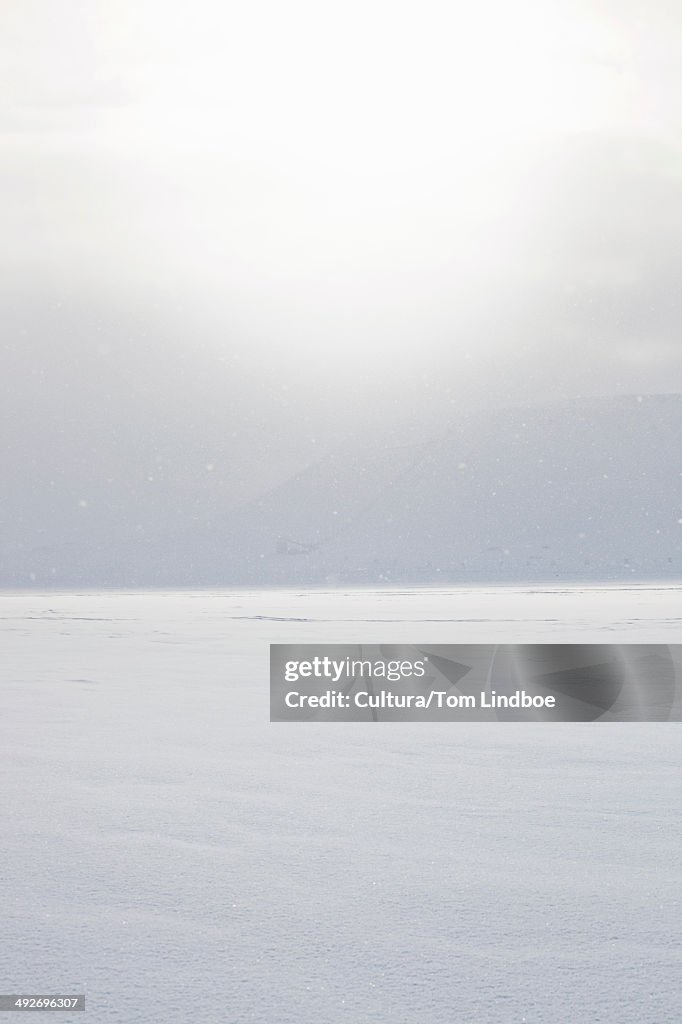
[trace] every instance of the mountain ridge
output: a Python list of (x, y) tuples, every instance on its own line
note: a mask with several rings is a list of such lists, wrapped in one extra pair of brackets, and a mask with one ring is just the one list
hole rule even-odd
[[(404, 442), (399, 434), (354, 440), (224, 515), (202, 506), (200, 495), (186, 494), (185, 507), (137, 535), (133, 529), (108, 537), (105, 526), (73, 535), (68, 544), (51, 541), (48, 523), (42, 523), (41, 544), (5, 545), (0, 556), (0, 586), (114, 586), (417, 585), (489, 582), (670, 580), (682, 578), (682, 395), (666, 394), (565, 400), (479, 413), (452, 422), (445, 431), (424, 441)], [(136, 505), (120, 497), (127, 525), (135, 523)]]

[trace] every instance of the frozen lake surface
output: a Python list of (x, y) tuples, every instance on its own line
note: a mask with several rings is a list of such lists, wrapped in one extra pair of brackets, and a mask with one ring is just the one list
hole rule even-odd
[(677, 724), (268, 724), (268, 643), (275, 642), (453, 643), (592, 642), (680, 643), (682, 604), (679, 588), (631, 587), (320, 592), (12, 593), (0, 594), (1, 680), (0, 988), (6, 992), (86, 992), (87, 1014), (62, 1014), (56, 1020), (153, 1024), (259, 1022), (266, 1024), (675, 1024), (681, 1018), (682, 936), (682, 732)]

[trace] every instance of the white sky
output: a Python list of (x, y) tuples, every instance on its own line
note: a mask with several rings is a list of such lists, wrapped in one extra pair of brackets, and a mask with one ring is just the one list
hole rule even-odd
[[(105, 303), (147, 302), (197, 318), (197, 327), (227, 352), (285, 350), (300, 366), (321, 350), (343, 380), (365, 366), (459, 365), (474, 360), (527, 358), (530, 379), (539, 363), (555, 367), (580, 390), (596, 375), (602, 390), (637, 389), (638, 373), (647, 366), (646, 387), (680, 387), (679, 314), (673, 296), (679, 274), (677, 243), (681, 224), (682, 10), (676, 3), (518, 3), (386, 2), (176, 2), (172, 0), (5, 0), (0, 13), (0, 37), (5, 85), (2, 91), (3, 276), (26, 287), (53, 287)], [(583, 381), (574, 376), (575, 351), (592, 361)]]

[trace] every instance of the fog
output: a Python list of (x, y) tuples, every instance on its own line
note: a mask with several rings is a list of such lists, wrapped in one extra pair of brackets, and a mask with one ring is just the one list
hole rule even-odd
[(198, 491), (216, 514), (265, 491), (349, 439), (387, 437), (397, 444), (438, 434), (473, 411), (584, 396), (679, 392), (682, 388), (677, 249), (682, 225), (681, 84), (682, 15), (667, 4), (552, 4), (426, 4), (194, 3), (8, 0), (0, 14), (0, 48), (10, 81), (0, 104), (2, 209), (0, 380), (6, 524), (13, 537), (44, 535), (60, 509), (78, 509), (103, 487), (111, 513), (141, 519), (150, 485), (164, 482), (147, 514), (190, 515)]

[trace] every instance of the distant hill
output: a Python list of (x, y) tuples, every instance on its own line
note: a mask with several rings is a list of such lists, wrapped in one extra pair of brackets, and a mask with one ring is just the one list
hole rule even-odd
[[(0, 584), (7, 586), (171, 586), (369, 584), (454, 584), (460, 582), (588, 581), (682, 579), (682, 395), (653, 395), (583, 400), (480, 414), (423, 444), (392, 444), (369, 437), (316, 463), (263, 496), (226, 513), (205, 510), (190, 491), (183, 507), (176, 494), (173, 516), (155, 527), (147, 521), (139, 536), (109, 530), (112, 510), (100, 529), (84, 530), (64, 544), (50, 538), (49, 521), (42, 524), (42, 544), (15, 543), (0, 550)], [(134, 513), (127, 509), (126, 520), (134, 523)], [(125, 495), (116, 496), (119, 504), (131, 500)]]
[(225, 522), (217, 558), (227, 577), (252, 582), (434, 583), (476, 580), (505, 581), (573, 579), (623, 580), (682, 577), (682, 396), (668, 395), (583, 400), (482, 415), (423, 445), (373, 447), (370, 438), (364, 452), (339, 452), (240, 510)]

